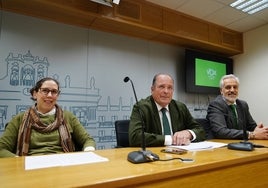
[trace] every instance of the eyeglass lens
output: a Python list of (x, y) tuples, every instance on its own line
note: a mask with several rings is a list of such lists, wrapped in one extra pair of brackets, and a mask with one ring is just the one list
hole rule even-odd
[(51, 95), (54, 96), (58, 95), (59, 93), (59, 91), (55, 89), (49, 90), (51, 89), (45, 88), (40, 88), (41, 93), (45, 95), (48, 95), (51, 91)]

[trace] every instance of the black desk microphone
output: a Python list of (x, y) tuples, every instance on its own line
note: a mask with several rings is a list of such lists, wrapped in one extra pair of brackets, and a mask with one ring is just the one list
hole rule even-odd
[(227, 146), (228, 149), (237, 150), (247, 151), (251, 151), (254, 150), (254, 144), (248, 141), (248, 136), (246, 128), (246, 125), (243, 125), (243, 141), (242, 141), (235, 143), (229, 143)]
[(159, 156), (158, 155), (153, 153), (150, 151), (146, 150), (145, 135), (144, 131), (145, 127), (145, 125), (142, 114), (141, 110), (140, 110), (136, 94), (133, 82), (132, 81), (129, 77), (125, 77), (124, 80), (124, 82), (126, 82), (130, 81), (131, 83), (135, 98), (138, 109), (142, 124), (142, 144), (141, 144), (142, 149), (139, 151), (134, 151), (129, 153), (127, 159), (130, 162), (136, 164), (142, 163), (151, 162), (159, 160)]

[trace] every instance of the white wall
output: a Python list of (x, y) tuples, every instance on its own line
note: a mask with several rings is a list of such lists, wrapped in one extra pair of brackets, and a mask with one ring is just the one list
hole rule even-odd
[(257, 29), (248, 32), (244, 34), (244, 53), (235, 57), (234, 69), (234, 73), (240, 78), (240, 98), (246, 100), (249, 105), (251, 113), (256, 122), (262, 122), (266, 125), (268, 125), (268, 117), (267, 113), (268, 99), (267, 95), (268, 91), (268, 34), (268, 24)]

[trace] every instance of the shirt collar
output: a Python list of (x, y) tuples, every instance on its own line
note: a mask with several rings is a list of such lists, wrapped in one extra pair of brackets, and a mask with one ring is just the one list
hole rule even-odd
[(36, 110), (38, 113), (39, 114), (43, 116), (54, 115), (56, 113), (56, 109), (55, 106), (52, 110), (46, 113), (43, 113), (39, 112), (36, 108)]
[(169, 110), (169, 109), (168, 105), (164, 107), (160, 106), (156, 101), (155, 103), (157, 107), (158, 111), (161, 111), (162, 108), (166, 108), (168, 112)]

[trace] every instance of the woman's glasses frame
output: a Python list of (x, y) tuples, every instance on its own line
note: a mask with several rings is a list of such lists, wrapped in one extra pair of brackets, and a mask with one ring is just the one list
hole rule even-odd
[(56, 89), (42, 88), (39, 89), (39, 90), (41, 94), (44, 94), (42, 95), (47, 96), (50, 92), (52, 96), (55, 97), (59, 95), (60, 93), (60, 91)]

